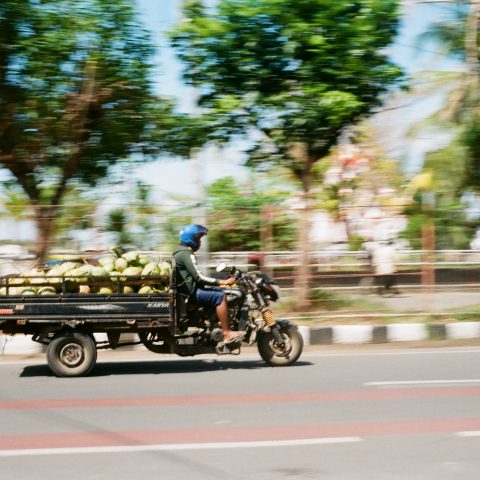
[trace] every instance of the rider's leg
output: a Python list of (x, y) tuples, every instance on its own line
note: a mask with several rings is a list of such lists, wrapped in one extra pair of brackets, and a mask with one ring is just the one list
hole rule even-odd
[(245, 332), (241, 331), (231, 331), (228, 318), (228, 309), (226, 300), (225, 295), (220, 304), (216, 308), (216, 313), (221, 325), (222, 330), (224, 335), (224, 341), (228, 342), (238, 338), (239, 339), (244, 336)]
[(224, 341), (228, 343), (233, 341), (236, 339), (241, 339), (245, 334), (245, 332), (234, 331), (230, 330), (228, 315), (228, 309), (225, 292), (219, 289), (197, 289), (196, 294), (196, 299), (198, 304), (215, 308), (217, 317), (220, 322), (224, 337)]

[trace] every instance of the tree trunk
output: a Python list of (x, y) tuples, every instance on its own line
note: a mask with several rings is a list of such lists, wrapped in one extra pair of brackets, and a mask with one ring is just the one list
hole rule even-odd
[(309, 189), (303, 189), (302, 196), (302, 207), (300, 211), (298, 238), (298, 249), (300, 253), (299, 264), (297, 268), (297, 274), (295, 279), (296, 295), (296, 304), (298, 309), (302, 309), (307, 308), (310, 304), (310, 283), (311, 279), (310, 262), (310, 236), (311, 224), (310, 213), (310, 194)]
[(37, 230), (37, 243), (36, 254), (40, 263), (44, 261), (51, 247), (52, 240), (53, 236), (54, 226), (58, 211), (58, 206), (51, 206), (41, 205), (36, 207), (35, 219)]
[(295, 281), (296, 305), (299, 310), (304, 309), (309, 307), (311, 302), (310, 295), (311, 272), (310, 269), (310, 251), (311, 247), (310, 243), (311, 221), (311, 203), (310, 192), (312, 184), (312, 167), (316, 160), (309, 156), (306, 146), (297, 144), (292, 151), (297, 160), (302, 160), (303, 167), (301, 172), (298, 176), (302, 185), (302, 203), (300, 213), (298, 235), (298, 249), (300, 253), (299, 263), (297, 269)]

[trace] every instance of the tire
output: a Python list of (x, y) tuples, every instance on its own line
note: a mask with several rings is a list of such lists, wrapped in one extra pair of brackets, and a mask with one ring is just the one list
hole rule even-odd
[(152, 352), (157, 353), (170, 353), (170, 346), (160, 337), (154, 332), (148, 332), (142, 331), (138, 333), (140, 340), (147, 349)]
[(260, 355), (265, 362), (271, 366), (287, 366), (296, 362), (300, 356), (303, 350), (303, 339), (302, 337), (296, 328), (290, 327), (292, 328), (281, 328), (280, 332), (286, 343), (286, 350), (284, 351), (277, 345), (273, 333), (262, 333), (259, 337), (257, 343), (258, 350)]
[(75, 377), (87, 375), (95, 365), (97, 357), (97, 352), (95, 342), (91, 336), (77, 332), (62, 334), (54, 338), (49, 344), (47, 350), (47, 358), (48, 366), (57, 377)]

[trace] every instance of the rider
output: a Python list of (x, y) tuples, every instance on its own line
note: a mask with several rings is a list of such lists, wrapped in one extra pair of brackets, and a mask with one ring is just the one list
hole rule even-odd
[(215, 308), (217, 316), (221, 324), (224, 336), (224, 343), (228, 344), (241, 340), (245, 335), (245, 331), (231, 331), (229, 326), (228, 313), (226, 298), (224, 291), (218, 288), (202, 288), (207, 285), (212, 286), (229, 286), (235, 283), (235, 278), (231, 277), (227, 279), (218, 279), (210, 277), (202, 273), (197, 265), (196, 258), (194, 253), (200, 248), (202, 236), (207, 235), (209, 229), (201, 225), (191, 224), (181, 228), (180, 235), (180, 243), (173, 253), (176, 267), (176, 284), (179, 291), (185, 294), (197, 304), (203, 306)]

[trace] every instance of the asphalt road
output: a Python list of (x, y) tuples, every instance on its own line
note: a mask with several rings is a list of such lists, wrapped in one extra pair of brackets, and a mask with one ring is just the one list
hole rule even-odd
[(156, 478), (191, 479), (307, 480), (311, 479), (360, 480), (392, 479), (425, 480), (478, 479), (480, 472), (480, 347), (403, 349), (392, 347), (308, 349), (294, 367), (271, 368), (262, 363), (256, 353), (247, 353), (238, 357), (201, 357), (186, 359), (133, 352), (118, 356), (103, 354), (92, 375), (85, 378), (60, 379), (50, 375), (43, 358), (14, 361), (0, 359), (0, 476), (1, 480), (90, 479), (140, 480)]

